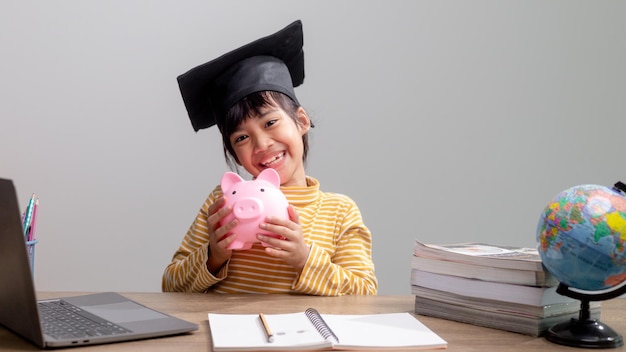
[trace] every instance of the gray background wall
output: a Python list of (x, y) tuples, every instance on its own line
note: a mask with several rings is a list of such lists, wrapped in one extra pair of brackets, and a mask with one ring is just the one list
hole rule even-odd
[(316, 122), (307, 173), (320, 179), (324, 190), (344, 193), (356, 200), (374, 237), (374, 257), (381, 294), (410, 294), (410, 258), (414, 240), (441, 243), (479, 241), (535, 247), (535, 229), (539, 214), (550, 199), (566, 187), (587, 183), (610, 185), (625, 178), (623, 133), (626, 129), (626, 1), (326, 1), (17, 1), (0, 3), (0, 177), (15, 179), (22, 208), (34, 191), (41, 199), (35, 279), (38, 290), (74, 290), (159, 291), (161, 275), (204, 199), (226, 169), (216, 129), (193, 133), (174, 78), (188, 69), (258, 37), (269, 34), (298, 18), (304, 22), (307, 78), (296, 94)]

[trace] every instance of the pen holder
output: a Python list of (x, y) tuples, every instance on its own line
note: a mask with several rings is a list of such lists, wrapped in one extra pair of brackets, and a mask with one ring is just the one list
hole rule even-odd
[(26, 246), (30, 265), (31, 271), (34, 275), (35, 254), (35, 246), (38, 241), (37, 239), (30, 241), (26, 241)]

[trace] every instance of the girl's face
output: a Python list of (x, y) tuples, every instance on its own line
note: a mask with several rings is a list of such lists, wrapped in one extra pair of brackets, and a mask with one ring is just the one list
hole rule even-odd
[(249, 173), (255, 177), (264, 169), (273, 168), (280, 174), (281, 186), (306, 186), (305, 174), (303, 160), (303, 145), (302, 136), (307, 133), (310, 128), (310, 121), (304, 109), (300, 107), (296, 113), (297, 123), (282, 109), (276, 105), (269, 105), (260, 109), (260, 114), (250, 118), (246, 118), (230, 136), (230, 141), (239, 162)]

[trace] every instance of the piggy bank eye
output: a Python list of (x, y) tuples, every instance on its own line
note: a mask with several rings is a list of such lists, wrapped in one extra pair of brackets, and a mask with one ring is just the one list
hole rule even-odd
[(232, 194), (234, 195), (238, 192), (235, 190), (231, 192), (233, 193)]
[(260, 189), (261, 192), (265, 192), (265, 189), (263, 188)]

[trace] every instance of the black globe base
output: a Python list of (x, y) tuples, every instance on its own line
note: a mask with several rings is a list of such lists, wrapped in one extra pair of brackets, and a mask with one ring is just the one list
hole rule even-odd
[(554, 343), (573, 347), (590, 348), (615, 348), (623, 345), (623, 339), (621, 335), (608, 326), (596, 320), (591, 319), (587, 320), (581, 320), (573, 318), (570, 321), (557, 324), (551, 328), (546, 332), (546, 339)]
[(593, 294), (571, 290), (567, 285), (560, 283), (557, 289), (557, 293), (576, 299), (580, 300), (581, 304), (578, 319), (572, 318), (568, 321), (557, 324), (548, 330), (545, 337), (548, 341), (559, 344), (573, 347), (590, 348), (614, 348), (623, 346), (623, 337), (609, 326), (604, 324), (598, 320), (590, 318), (590, 301), (599, 301), (611, 299), (626, 293), (626, 284), (620, 285), (617, 289), (607, 292)]

